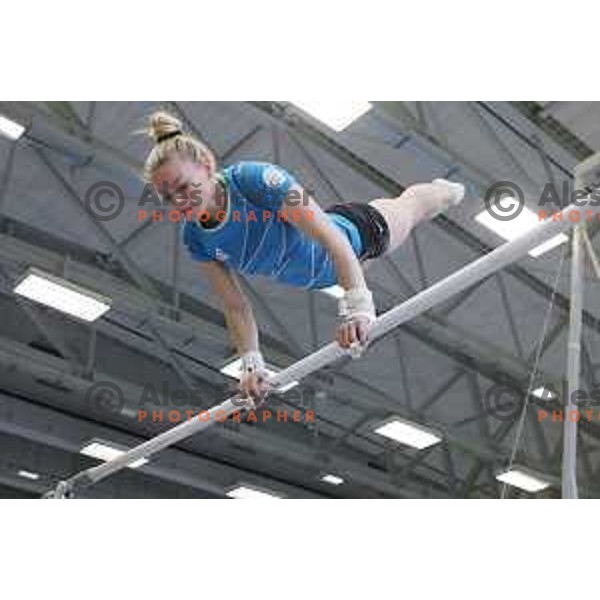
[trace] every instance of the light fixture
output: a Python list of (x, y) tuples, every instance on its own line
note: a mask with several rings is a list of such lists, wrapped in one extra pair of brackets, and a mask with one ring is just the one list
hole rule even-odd
[(330, 474), (325, 474), (320, 478), (322, 482), (328, 483), (335, 486), (338, 486), (344, 483), (344, 479), (343, 478), (336, 475)]
[[(495, 233), (507, 241), (512, 241), (536, 227), (540, 222), (538, 215), (526, 207), (523, 207), (520, 213), (512, 219), (508, 220), (501, 220), (495, 217), (486, 209), (475, 216), (475, 220)], [(529, 251), (529, 255), (533, 257), (538, 257), (552, 249), (568, 241), (568, 236), (563, 233), (556, 235)], [(506, 201), (517, 203), (518, 201), (513, 198), (506, 198)]]
[(22, 136), (26, 129), (24, 126), (17, 122), (2, 115), (0, 115), (0, 134), (14, 141), (18, 140)]
[[(118, 457), (124, 454), (127, 451), (113, 444), (104, 441), (94, 440), (87, 444), (80, 450), (80, 454), (104, 461), (108, 461)], [(149, 462), (146, 458), (142, 458), (128, 465), (129, 468), (135, 469)]]
[(373, 430), (377, 434), (420, 450), (436, 444), (440, 442), (442, 438), (432, 430), (397, 417), (393, 417)]
[(372, 105), (367, 101), (327, 101), (313, 100), (311, 101), (290, 101), (296, 106), (338, 132), (344, 129), (371, 109)]
[(562, 233), (551, 238), (533, 249), (529, 251), (529, 255), (536, 258), (556, 247), (563, 244), (567, 242), (569, 238), (566, 234)]
[(326, 288), (322, 288), (318, 290), (336, 299), (341, 299), (345, 295), (345, 289), (338, 285), (334, 285)]
[(36, 268), (30, 268), (26, 273), (16, 284), (13, 291), (17, 294), (88, 322), (94, 321), (107, 312), (111, 306), (111, 300), (108, 298), (51, 274), (42, 271)]
[(513, 468), (496, 475), (496, 479), (501, 482), (521, 489), (531, 493), (535, 493), (550, 487), (551, 483), (520, 468)]
[(553, 400), (558, 396), (555, 392), (549, 388), (545, 386), (540, 386), (531, 392), (535, 397), (545, 400)]
[(40, 476), (38, 473), (33, 472), (26, 470), (19, 470), (18, 472), (18, 476), (19, 476), (26, 479), (33, 480), (38, 480)]
[[(221, 368), (220, 372), (228, 376), (239, 380), (241, 376), (242, 362), (242, 358), (237, 358), (228, 363)], [(283, 386), (276, 389), (283, 393), (297, 386), (300, 383), (297, 381), (293, 381)], [(277, 370), (271, 366), (266, 366), (265, 370), (269, 377), (273, 376), (280, 370)]]
[(272, 492), (252, 486), (246, 485), (239, 485), (226, 492), (226, 495), (231, 498), (238, 499), (282, 499), (282, 497)]

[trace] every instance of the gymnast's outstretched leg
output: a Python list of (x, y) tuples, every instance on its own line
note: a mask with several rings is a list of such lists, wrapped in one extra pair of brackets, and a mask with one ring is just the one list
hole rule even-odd
[(448, 181), (443, 179), (437, 179), (430, 183), (422, 183), (413, 185), (408, 188), (398, 197), (372, 200), (369, 205), (377, 209), (384, 218), (389, 228), (389, 245), (385, 251), (386, 255), (391, 253), (404, 243), (415, 226), (419, 223), (433, 218), (450, 207), (460, 203), (464, 196), (465, 190), (462, 184)]

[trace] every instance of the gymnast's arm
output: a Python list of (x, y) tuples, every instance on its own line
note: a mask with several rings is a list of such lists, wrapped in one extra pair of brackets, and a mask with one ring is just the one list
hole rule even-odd
[(362, 288), (366, 286), (362, 269), (358, 260), (346, 236), (336, 227), (331, 223), (326, 214), (312, 197), (300, 186), (296, 184), (289, 189), (288, 197), (298, 197), (302, 199), (296, 202), (289, 201), (289, 206), (281, 207), (299, 215), (298, 217), (289, 220), (290, 224), (294, 225), (319, 242), (331, 255), (334, 263), (340, 286), (347, 290), (354, 288)]
[(347, 349), (358, 343), (366, 346), (369, 326), (375, 318), (375, 310), (370, 292), (367, 287), (360, 263), (346, 236), (330, 222), (327, 216), (314, 199), (298, 184), (294, 184), (290, 189), (294, 196), (303, 199), (296, 205), (292, 205), (290, 192), (286, 204), (299, 212), (298, 217), (288, 221), (316, 240), (331, 254), (336, 271), (339, 285), (345, 290), (344, 299), (337, 301), (340, 320), (337, 327), (336, 338), (340, 346)]
[(251, 305), (240, 285), (235, 273), (222, 264), (216, 261), (207, 261), (200, 264), (202, 270), (209, 280), (213, 291), (221, 298), (226, 323), (230, 337), (239, 355), (242, 359), (242, 370), (240, 378), (239, 389), (243, 391), (253, 399), (259, 399), (264, 392), (269, 389), (268, 377), (262, 356), (259, 349), (259, 338), (258, 331)]
[(235, 274), (223, 264), (216, 261), (200, 262), (200, 267), (210, 282), (212, 290), (221, 299), (226, 323), (230, 334), (231, 340), (240, 356), (250, 352), (257, 352), (259, 348), (258, 331), (250, 302), (243, 291)]

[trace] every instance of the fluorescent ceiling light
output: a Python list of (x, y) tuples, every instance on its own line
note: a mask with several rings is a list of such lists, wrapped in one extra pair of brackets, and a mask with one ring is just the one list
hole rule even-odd
[(545, 242), (530, 251), (529, 250), (529, 255), (536, 258), (547, 252), (552, 249), (568, 241), (568, 236), (562, 233), (551, 238)]
[[(118, 457), (125, 453), (125, 450), (118, 448), (114, 445), (105, 442), (93, 441), (84, 446), (79, 453), (84, 455), (104, 461), (108, 461)], [(149, 462), (146, 458), (142, 458), (128, 465), (129, 468), (135, 469)]]
[(15, 293), (60, 311), (89, 322), (96, 320), (110, 309), (112, 300), (63, 279), (39, 270), (32, 267), (17, 283), (14, 289)]
[(538, 477), (528, 473), (521, 469), (517, 468), (513, 468), (502, 473), (496, 476), (497, 480), (512, 486), (517, 487), (531, 493), (534, 493), (550, 487), (551, 483)]
[(238, 499), (280, 499), (282, 497), (271, 492), (254, 487), (245, 485), (240, 485), (226, 492), (227, 497)]
[(531, 392), (535, 396), (541, 399), (546, 400), (552, 400), (558, 397), (556, 393), (550, 389), (543, 386), (541, 386)]
[(338, 476), (331, 474), (327, 474), (321, 477), (321, 481), (337, 486), (342, 484), (344, 483), (344, 479)]
[[(228, 376), (239, 380), (241, 376), (242, 360), (240, 357), (220, 368), (220, 372)], [(293, 381), (277, 389), (281, 392), (285, 392), (295, 387), (299, 384), (298, 381)], [(266, 366), (265, 369), (270, 378), (273, 376), (279, 371), (270, 366)]]
[(25, 127), (18, 123), (1, 115), (0, 116), (0, 134), (12, 140), (16, 140), (20, 138), (25, 131)]
[(19, 470), (18, 473), (19, 476), (30, 480), (38, 480), (40, 476), (38, 473), (30, 472), (32, 471), (23, 470)]
[(344, 296), (345, 292), (344, 288), (338, 285), (334, 285), (326, 288), (322, 288), (318, 290), (336, 299), (340, 299)]
[(295, 105), (338, 132), (343, 130), (360, 117), (370, 110), (372, 106), (370, 102), (366, 101), (340, 101), (342, 102), (313, 100), (314, 101), (290, 101)]
[[(523, 207), (521, 213), (513, 219), (505, 221), (496, 218), (486, 209), (474, 217), (477, 221), (507, 241), (512, 241), (516, 239), (534, 228), (541, 222), (536, 214), (526, 207)], [(547, 252), (555, 247), (564, 243), (570, 239), (563, 232), (549, 239), (528, 252), (531, 257), (538, 257)], [(506, 206), (509, 206), (511, 201), (517, 202), (517, 199), (506, 198), (504, 201)]]
[(414, 424), (399, 418), (395, 417), (375, 429), (375, 433), (393, 440), (420, 450), (441, 442), (441, 437), (432, 431), (422, 426)]

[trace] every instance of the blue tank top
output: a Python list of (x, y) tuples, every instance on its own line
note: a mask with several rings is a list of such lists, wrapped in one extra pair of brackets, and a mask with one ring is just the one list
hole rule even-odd
[[(283, 203), (295, 180), (286, 170), (274, 164), (255, 162), (240, 162), (223, 169), (220, 174), (228, 186), (229, 199), (226, 218), (214, 228), (205, 228), (195, 220), (183, 223), (183, 242), (188, 249), (193, 259), (200, 261), (220, 261), (233, 270), (247, 276), (264, 276), (288, 285), (310, 289), (328, 287), (337, 284), (337, 276), (331, 256), (320, 243), (312, 238), (288, 220), (276, 218), (277, 212), (291, 208)], [(362, 248), (360, 235), (354, 223), (341, 215), (326, 213), (331, 222), (346, 235), (356, 255), (360, 255)]]

